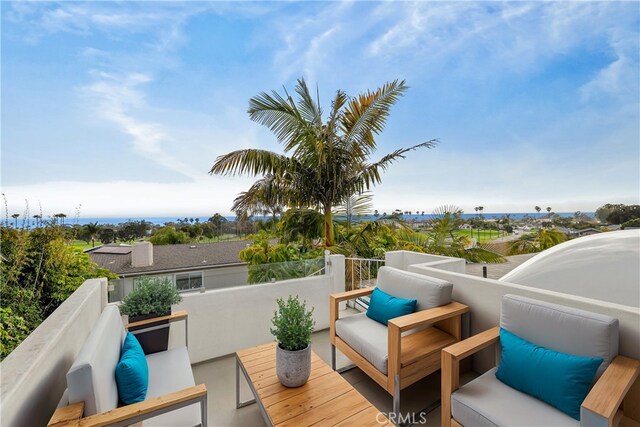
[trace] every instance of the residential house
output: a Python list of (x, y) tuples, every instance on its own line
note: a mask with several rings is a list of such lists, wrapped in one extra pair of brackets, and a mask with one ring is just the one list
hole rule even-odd
[(245, 240), (239, 241), (166, 245), (154, 245), (149, 242), (139, 242), (132, 245), (114, 244), (100, 246), (86, 251), (100, 267), (106, 268), (117, 274), (120, 279), (109, 281), (109, 301), (119, 301), (134, 288), (137, 282), (142, 276), (165, 277), (170, 279), (181, 292), (223, 288), (247, 284), (248, 264), (239, 259), (239, 252), (253, 242)]

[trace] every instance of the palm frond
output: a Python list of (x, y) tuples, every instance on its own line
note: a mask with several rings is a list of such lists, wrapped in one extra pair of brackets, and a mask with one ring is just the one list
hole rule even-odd
[(304, 78), (297, 79), (297, 84), (295, 90), (300, 98), (297, 104), (299, 114), (304, 121), (311, 123), (316, 127), (322, 127), (322, 110), (319, 104), (319, 95), (317, 95), (317, 101), (312, 98)]
[(296, 167), (295, 161), (289, 157), (266, 150), (252, 149), (245, 149), (228, 153), (217, 158), (209, 173), (214, 174), (234, 175), (243, 174), (257, 175), (272, 174), (279, 174), (288, 169)]
[(360, 155), (367, 156), (375, 149), (375, 141), (372, 135), (382, 133), (391, 108), (408, 88), (404, 80), (395, 80), (386, 83), (375, 91), (368, 91), (350, 100), (345, 110), (342, 122), (342, 128), (345, 134), (344, 143)]
[(235, 212), (238, 211), (245, 211), (251, 214), (266, 214), (279, 212), (283, 210), (287, 200), (286, 195), (289, 191), (288, 186), (285, 180), (277, 176), (272, 175), (268, 175), (263, 178), (258, 180), (246, 191), (240, 193), (234, 200), (231, 210)]
[(372, 164), (366, 164), (363, 168), (356, 176), (356, 181), (357, 181), (361, 191), (368, 189), (372, 186), (381, 182), (381, 172), (386, 171), (389, 166), (394, 162), (405, 157), (407, 152), (421, 148), (427, 148), (429, 149), (435, 147), (438, 143), (438, 139), (434, 139), (408, 148), (399, 149), (382, 157), (379, 161)]
[(289, 147), (296, 142), (300, 134), (307, 132), (310, 128), (309, 124), (302, 116), (295, 103), (285, 90), (285, 97), (283, 97), (275, 91), (272, 91), (271, 95), (264, 92), (250, 99), (248, 111), (251, 120), (268, 127), (275, 135), (279, 142), (285, 143), (285, 151), (288, 151)]

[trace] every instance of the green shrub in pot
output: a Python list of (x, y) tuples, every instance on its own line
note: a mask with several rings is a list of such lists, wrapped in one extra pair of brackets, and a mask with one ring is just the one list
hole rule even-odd
[(138, 280), (134, 289), (123, 299), (120, 307), (121, 313), (126, 314), (131, 318), (153, 314), (158, 315), (164, 315), (171, 312), (171, 306), (180, 302), (182, 298), (173, 284), (171, 280), (165, 277), (162, 278), (145, 276)]
[(270, 331), (277, 341), (276, 352), (276, 373), (281, 383), (288, 387), (298, 387), (306, 383), (310, 375), (311, 365), (311, 337), (315, 324), (312, 316), (313, 308), (307, 311), (306, 302), (302, 302), (296, 297), (289, 296), (286, 302), (282, 299), (277, 300), (278, 308), (274, 314), (272, 321), (273, 326)]
[[(180, 302), (182, 298), (170, 279), (166, 278), (145, 276), (138, 280), (133, 291), (124, 298), (120, 307), (121, 313), (128, 315), (130, 323), (171, 314), (171, 306)], [(161, 321), (144, 326), (128, 328), (132, 332), (136, 332), (135, 335), (146, 354), (151, 354), (167, 350), (169, 338), (169, 321)], [(162, 325), (166, 325), (166, 327), (155, 328)], [(153, 326), (154, 329), (145, 331)]]

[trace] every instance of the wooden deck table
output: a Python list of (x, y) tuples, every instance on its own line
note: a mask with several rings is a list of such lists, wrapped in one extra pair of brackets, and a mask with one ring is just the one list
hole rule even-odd
[[(391, 425), (387, 417), (368, 401), (347, 381), (311, 351), (312, 364), (310, 377), (307, 383), (297, 388), (288, 388), (280, 384), (275, 370), (276, 348), (275, 342), (236, 352), (236, 407), (240, 408), (255, 403), (259, 406), (266, 423), (271, 426), (384, 426)], [(240, 402), (240, 373), (242, 373), (255, 397), (248, 401)]]

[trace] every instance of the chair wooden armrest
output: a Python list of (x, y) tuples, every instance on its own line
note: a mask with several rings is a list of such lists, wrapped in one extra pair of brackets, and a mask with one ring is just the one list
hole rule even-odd
[(173, 322), (182, 320), (187, 318), (188, 314), (186, 310), (180, 310), (165, 316), (161, 316), (143, 320), (131, 323), (129, 323), (124, 327), (127, 329), (134, 327), (144, 326), (155, 323), (164, 321)]
[(593, 387), (581, 405), (583, 408), (608, 420), (608, 425), (614, 425), (614, 419), (623, 400), (630, 389), (640, 374), (640, 361), (622, 356), (617, 356), (605, 371)]
[(398, 328), (401, 332), (421, 326), (433, 324), (445, 319), (461, 315), (469, 311), (469, 307), (463, 304), (456, 302), (452, 302), (452, 303), (442, 306), (416, 312), (391, 319), (388, 323), (389, 327), (393, 327)]
[(83, 415), (84, 407), (84, 402), (79, 402), (57, 409), (54, 413), (48, 424), (48, 427), (56, 427), (71, 426), (78, 425), (79, 421)]
[(367, 288), (362, 288), (344, 292), (336, 293), (330, 295), (330, 299), (332, 303), (336, 303), (368, 295), (372, 293), (375, 287), (365, 287)]
[(447, 347), (442, 350), (444, 358), (446, 356), (458, 361), (467, 357), (485, 348), (498, 342), (499, 340), (499, 325), (490, 329)]
[(497, 326), (447, 347), (442, 350), (441, 355), (441, 423), (442, 427), (448, 427), (452, 425), (451, 410), (451, 395), (459, 386), (459, 372), (460, 360), (492, 345), (499, 341), (499, 334), (500, 328)]
[(110, 411), (81, 418), (83, 403), (71, 405), (57, 410), (49, 423), (49, 427), (76, 426), (80, 427), (116, 425), (129, 425), (156, 416), (174, 409), (178, 409), (202, 401), (206, 411), (206, 402), (207, 390), (204, 384), (195, 386), (144, 401), (114, 409)]

